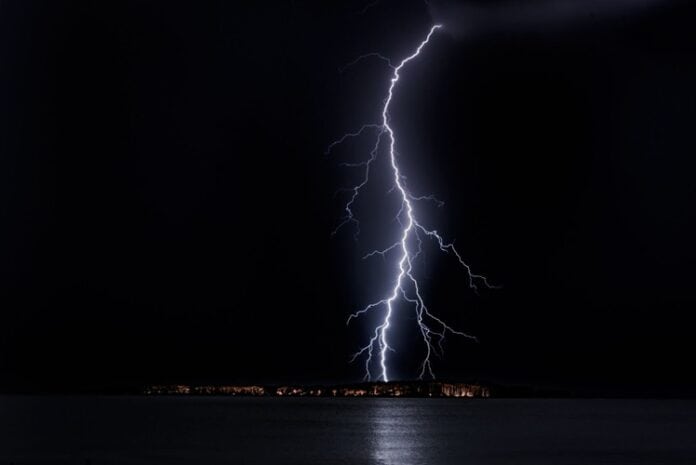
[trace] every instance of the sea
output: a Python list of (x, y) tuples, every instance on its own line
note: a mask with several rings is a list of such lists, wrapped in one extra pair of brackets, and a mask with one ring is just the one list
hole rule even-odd
[(513, 400), (491, 399), (319, 398), (151, 397), (54, 397), (0, 396), (0, 464), (288, 464), (497, 465), (696, 464), (696, 400)]

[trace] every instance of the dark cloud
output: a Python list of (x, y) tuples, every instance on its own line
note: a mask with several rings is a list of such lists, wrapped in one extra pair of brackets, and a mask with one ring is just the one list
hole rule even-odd
[(429, 3), (429, 8), (434, 21), (443, 24), (451, 34), (460, 37), (466, 37), (492, 33), (525, 31), (540, 28), (567, 27), (588, 22), (596, 22), (643, 13), (662, 4), (669, 3), (669, 0), (553, 0), (527, 1), (511, 0), (486, 2), (471, 0), (463, 1), (437, 0)]

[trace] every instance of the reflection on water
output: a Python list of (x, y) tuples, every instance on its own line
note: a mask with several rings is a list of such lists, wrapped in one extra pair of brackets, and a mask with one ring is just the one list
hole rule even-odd
[(399, 404), (399, 399), (377, 399), (369, 413), (369, 427), (371, 434), (371, 456), (376, 464), (385, 465), (399, 464), (410, 465), (422, 463), (423, 459), (422, 455), (423, 447), (422, 436), (427, 425), (422, 422), (418, 423), (418, 419), (413, 409), (403, 403)]
[(589, 464), (615, 465), (696, 464), (695, 424), (696, 401), (682, 401), (409, 399), (203, 398), (81, 397), (0, 397), (0, 465), (74, 464), (111, 465), (247, 464), (320, 465), (566, 465)]

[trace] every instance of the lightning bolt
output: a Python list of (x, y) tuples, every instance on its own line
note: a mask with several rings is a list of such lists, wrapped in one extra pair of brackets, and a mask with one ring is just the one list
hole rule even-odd
[(366, 54), (346, 66), (352, 66), (364, 58), (375, 57), (385, 61), (392, 70), (389, 88), (381, 112), (381, 122), (365, 125), (356, 131), (346, 134), (328, 146), (327, 154), (339, 145), (370, 132), (375, 133), (375, 141), (367, 161), (342, 165), (363, 168), (362, 180), (347, 191), (351, 194), (344, 206), (344, 214), (333, 234), (337, 233), (342, 227), (352, 223), (355, 227), (355, 238), (360, 232), (360, 224), (353, 210), (361, 191), (369, 182), (371, 168), (378, 156), (384, 140), (388, 143), (389, 160), (393, 176), (393, 184), (388, 191), (400, 194), (401, 206), (395, 217), (401, 227), (400, 239), (386, 248), (373, 251), (365, 255), (365, 259), (377, 256), (386, 257), (396, 253), (398, 258), (392, 288), (383, 299), (369, 304), (349, 316), (347, 322), (373, 311), (383, 310), (383, 319), (374, 329), (367, 343), (351, 357), (351, 362), (364, 357), (365, 380), (373, 380), (371, 367), (378, 359), (380, 374), (373, 379), (389, 382), (388, 353), (394, 350), (388, 338), (396, 303), (402, 300), (414, 307), (419, 332), (425, 346), (425, 354), (420, 366), (419, 378), (423, 379), (427, 375), (435, 379), (430, 357), (443, 354), (443, 342), (448, 333), (477, 341), (475, 336), (454, 329), (431, 312), (425, 303), (418, 280), (414, 273), (413, 261), (422, 252), (423, 238), (433, 239), (440, 251), (454, 256), (466, 273), (469, 287), (476, 292), (480, 284), (488, 288), (494, 288), (484, 276), (474, 273), (452, 243), (446, 242), (436, 230), (427, 228), (418, 220), (414, 204), (421, 201), (434, 201), (439, 207), (443, 204), (433, 196), (414, 196), (407, 190), (405, 179), (398, 166), (395, 131), (390, 124), (390, 108), (401, 73), (407, 64), (418, 57), (442, 25), (438, 24), (432, 26), (425, 38), (412, 53), (395, 66), (390, 60), (377, 53)]

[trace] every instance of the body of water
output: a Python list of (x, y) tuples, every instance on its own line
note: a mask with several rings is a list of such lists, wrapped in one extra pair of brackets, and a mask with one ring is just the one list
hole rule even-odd
[(373, 399), (170, 397), (1, 397), (0, 402), (0, 464), (16, 464), (298, 464), (491, 465), (696, 464), (696, 401), (666, 400), (509, 400), (487, 399)]

